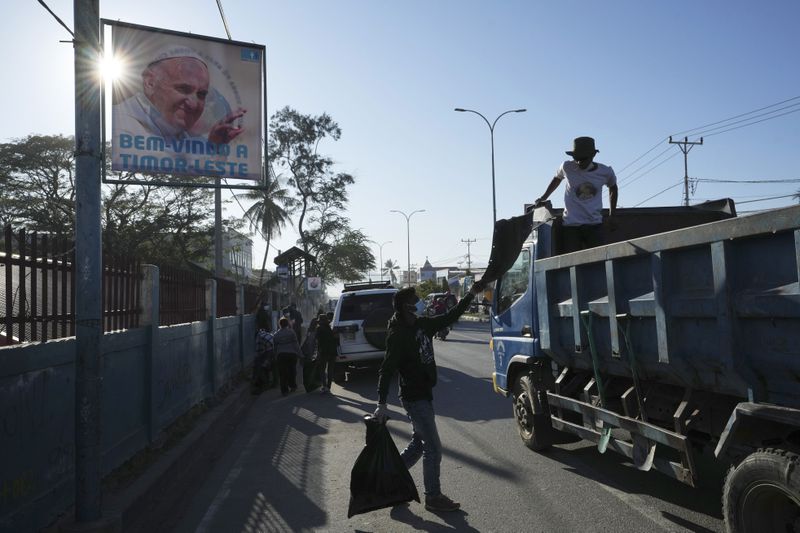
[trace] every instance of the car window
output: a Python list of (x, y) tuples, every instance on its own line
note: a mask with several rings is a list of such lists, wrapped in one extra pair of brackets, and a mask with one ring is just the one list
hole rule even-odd
[(363, 320), (368, 315), (378, 308), (392, 308), (392, 303), (393, 293), (381, 293), (377, 294), (358, 295), (354, 294), (350, 295), (343, 295), (340, 307), (339, 321)]
[(498, 315), (513, 305), (527, 290), (529, 282), (530, 258), (530, 250), (527, 248), (523, 248), (513, 265), (501, 278), (498, 289), (497, 310)]

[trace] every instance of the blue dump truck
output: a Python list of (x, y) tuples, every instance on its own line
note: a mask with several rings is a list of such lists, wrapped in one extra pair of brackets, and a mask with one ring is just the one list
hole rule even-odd
[[(495, 288), (491, 317), (494, 391), (511, 398), (517, 429), (526, 447), (543, 453), (554, 444), (583, 439), (596, 443), (600, 454), (610, 450), (624, 455), (640, 470), (655, 470), (693, 487), (699, 482), (698, 459), (707, 456), (729, 468), (721, 498), (726, 527), (730, 532), (800, 531), (800, 205), (738, 217), (732, 200), (723, 200), (697, 206), (616, 210), (616, 230), (608, 232), (609, 245), (564, 254), (561, 236), (561, 211), (546, 205), (496, 224), (492, 255), (507, 256)], [(508, 237), (515, 232), (523, 238)]]

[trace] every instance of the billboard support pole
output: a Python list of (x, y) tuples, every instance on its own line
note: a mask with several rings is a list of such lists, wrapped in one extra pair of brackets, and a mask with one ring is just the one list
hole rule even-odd
[(98, 75), (99, 55), (99, 0), (74, 0), (75, 38), (74, 42), (76, 199), (75, 226), (75, 321), (76, 343), (75, 374), (75, 520), (78, 525), (101, 522), (101, 402), (102, 398), (101, 371), (102, 306), (101, 295), (102, 268), (101, 221), (100, 211), (102, 150), (101, 141), (101, 83)]
[(216, 185), (215, 192), (215, 220), (214, 243), (214, 277), (223, 277), (222, 244), (222, 206), (221, 183), (221, 179), (216, 177), (215, 181)]

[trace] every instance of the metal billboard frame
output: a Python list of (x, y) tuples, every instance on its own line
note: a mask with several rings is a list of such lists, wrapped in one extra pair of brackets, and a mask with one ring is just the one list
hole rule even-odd
[[(105, 53), (105, 28), (115, 26), (166, 34), (176, 36), (256, 49), (261, 50), (261, 72), (263, 115), (263, 150), (264, 158), (262, 168), (262, 176), (259, 185), (234, 185), (226, 183), (228, 179), (241, 179), (215, 176), (197, 176), (201, 178), (212, 179), (217, 183), (205, 183), (189, 181), (181, 182), (158, 180), (118, 179), (111, 179), (107, 177), (106, 151), (107, 140), (106, 133), (106, 96), (107, 90), (104, 84), (101, 94), (101, 130), (102, 144), (101, 148), (102, 166), (101, 180), (103, 184), (112, 184), (175, 187), (186, 187), (220, 189), (255, 190), (266, 190), (269, 173), (268, 138), (267, 86), (266, 81), (266, 46), (257, 44), (189, 33), (107, 19), (100, 19), (101, 26), (100, 37), (100, 50)], [(139, 172), (133, 174), (146, 174)], [(224, 179), (226, 184), (221, 184)]]

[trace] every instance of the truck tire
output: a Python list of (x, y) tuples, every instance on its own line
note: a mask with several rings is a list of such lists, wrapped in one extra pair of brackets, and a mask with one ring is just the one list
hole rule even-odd
[(769, 448), (754, 452), (728, 473), (723, 490), (723, 511), (726, 530), (732, 533), (744, 533), (769, 531), (800, 532), (800, 455), (785, 450)]
[(550, 448), (551, 443), (549, 438), (550, 426), (548, 414), (534, 414), (533, 403), (536, 392), (530, 377), (526, 374), (521, 374), (515, 381), (513, 391), (513, 404), (514, 416), (519, 434), (525, 446), (534, 451), (542, 451)]

